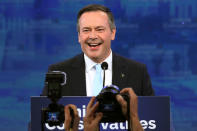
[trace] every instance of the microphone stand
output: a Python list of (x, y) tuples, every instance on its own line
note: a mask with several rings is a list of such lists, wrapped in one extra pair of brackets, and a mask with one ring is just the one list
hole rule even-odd
[(103, 79), (103, 88), (105, 85), (105, 70), (109, 69), (108, 68), (108, 66), (107, 62), (103, 62), (101, 65), (101, 69), (102, 68), (104, 72)]
[(105, 70), (104, 70), (103, 83), (103, 88), (105, 85)]

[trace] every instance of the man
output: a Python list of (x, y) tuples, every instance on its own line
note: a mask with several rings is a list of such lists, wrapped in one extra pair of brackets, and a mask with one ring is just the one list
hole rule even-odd
[[(141, 131), (143, 130), (140, 124), (138, 116), (137, 107), (137, 96), (150, 96), (155, 94), (152, 88), (150, 79), (146, 69), (145, 65), (122, 57), (112, 52), (111, 47), (111, 41), (115, 39), (116, 29), (113, 16), (109, 9), (101, 5), (88, 5), (79, 11), (78, 16), (77, 24), (78, 34), (78, 40), (81, 46), (83, 53), (76, 56), (70, 59), (50, 66), (48, 71), (61, 71), (67, 73), (67, 80), (66, 84), (62, 89), (62, 95), (64, 96), (96, 96), (102, 88), (101, 86), (96, 95), (94, 92), (96, 90), (94, 83), (94, 79), (97, 76), (97, 71), (95, 66), (99, 65), (100, 66), (102, 62), (108, 62), (108, 69), (106, 70), (106, 74), (105, 85), (109, 85), (113, 84), (119, 87), (122, 93), (128, 93), (130, 97), (130, 116), (126, 115), (127, 109), (127, 104), (125, 100), (118, 94), (116, 100), (121, 104), (123, 114), (127, 117), (131, 119), (131, 123), (129, 123), (134, 131)], [(94, 104), (95, 97), (93, 97), (90, 101), (87, 107), (87, 111), (86, 115), (84, 119), (84, 131), (94, 130), (96, 131), (99, 129), (98, 124), (102, 117), (102, 113), (96, 113), (99, 103)], [(78, 129), (79, 119), (77, 111), (77, 107), (73, 105), (66, 105), (65, 108), (65, 130), (67, 131), (71, 129), (70, 125), (71, 119), (69, 109), (71, 107), (74, 111), (74, 122), (73, 131), (77, 131)], [(42, 95), (47, 95), (47, 88), (45, 85)], [(98, 74), (103, 74), (102, 70)], [(125, 88), (127, 87), (133, 87), (131, 88)]]
[[(79, 11), (78, 16), (77, 24), (78, 34), (78, 40), (81, 46), (83, 53), (74, 57), (70, 59), (50, 66), (48, 71), (64, 71), (67, 75), (67, 81), (65, 85), (62, 90), (62, 96), (96, 96), (102, 88), (101, 86), (95, 95), (94, 91), (96, 90), (94, 79), (96, 76), (96, 65), (100, 65), (104, 61), (108, 63), (108, 69), (106, 70), (106, 74), (105, 85), (110, 85), (112, 84), (118, 86), (120, 90), (126, 87), (131, 87), (137, 96), (150, 96), (155, 94), (152, 88), (150, 79), (146, 69), (145, 65), (136, 62), (122, 57), (112, 52), (111, 47), (111, 41), (115, 39), (116, 29), (113, 16), (110, 10), (104, 6), (98, 5), (88, 5)], [(47, 95), (47, 88), (45, 85), (42, 95)], [(101, 70), (100, 75), (104, 74)]]

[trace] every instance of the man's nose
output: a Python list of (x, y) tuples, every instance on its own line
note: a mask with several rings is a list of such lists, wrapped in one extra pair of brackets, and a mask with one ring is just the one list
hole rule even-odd
[(94, 39), (98, 37), (96, 32), (95, 31), (91, 31), (89, 35), (89, 39), (90, 38)]

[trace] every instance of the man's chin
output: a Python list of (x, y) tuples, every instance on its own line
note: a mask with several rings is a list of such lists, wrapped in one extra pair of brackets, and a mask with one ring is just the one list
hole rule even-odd
[(92, 60), (97, 63), (100, 63), (99, 59), (100, 61), (100, 59), (99, 55), (93, 54), (87, 56)]

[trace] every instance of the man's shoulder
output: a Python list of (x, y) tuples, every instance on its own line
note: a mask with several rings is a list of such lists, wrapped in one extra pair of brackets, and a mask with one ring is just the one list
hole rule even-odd
[(127, 58), (118, 54), (115, 54), (114, 52), (114, 58), (117, 63), (122, 64), (126, 66), (138, 67), (139, 68), (140, 67), (142, 68), (146, 65), (142, 63), (141, 63), (129, 58)]
[(51, 64), (49, 67), (49, 69), (57, 69), (55, 68), (59, 69), (69, 67), (67, 68), (72, 67), (78, 66), (83, 63), (84, 59), (83, 57), (83, 53), (82, 53), (80, 54), (79, 54), (71, 58), (67, 59), (63, 61), (57, 62), (59, 63)]

